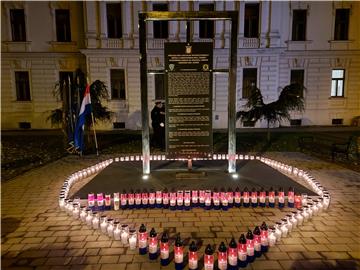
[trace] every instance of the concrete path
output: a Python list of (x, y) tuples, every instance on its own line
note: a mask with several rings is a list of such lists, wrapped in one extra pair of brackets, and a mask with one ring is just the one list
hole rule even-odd
[[(150, 263), (147, 256), (141, 256), (98, 232), (75, 220), (59, 210), (57, 196), (65, 177), (75, 171), (94, 164), (98, 160), (94, 158), (80, 159), (70, 156), (24, 174), (2, 185), (2, 196), (1, 200), (2, 222), (1, 269), (154, 269), (160, 269), (158, 262)], [(301, 227), (294, 230), (289, 237), (283, 239), (266, 254), (247, 267), (247, 269), (360, 269), (360, 174), (326, 162), (298, 153), (269, 153), (267, 156), (309, 171), (331, 192), (332, 201), (328, 212), (320, 214)], [(214, 243), (218, 244), (222, 241), (229, 241), (232, 236), (238, 238), (248, 227), (252, 228), (265, 220), (270, 224), (284, 215), (284, 209), (242, 209), (232, 209), (227, 212), (206, 211), (197, 209), (185, 212), (154, 209), (155, 210), (118, 211), (115, 215), (121, 220), (138, 225), (144, 223), (160, 231), (166, 228), (173, 234), (180, 232), (183, 238), (199, 238), (203, 240), (202, 252), (206, 243)], [(174, 269), (172, 263), (164, 269)]]

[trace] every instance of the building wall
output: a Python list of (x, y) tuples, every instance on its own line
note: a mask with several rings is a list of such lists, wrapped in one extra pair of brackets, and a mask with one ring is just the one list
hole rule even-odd
[[(99, 123), (97, 129), (113, 129), (112, 122), (123, 122), (128, 129), (141, 129), (139, 59), (137, 17), (138, 11), (152, 11), (152, 1), (122, 1), (122, 21), (123, 39), (107, 39), (106, 2), (88, 2), (2, 2), (2, 31), (1, 35), (2, 41), (1, 81), (2, 129), (18, 129), (18, 122), (31, 122), (32, 128), (50, 128), (50, 124), (46, 119), (50, 110), (62, 106), (51, 93), (61, 71), (74, 71), (79, 67), (88, 72), (91, 81), (98, 79), (104, 81), (110, 90), (110, 69), (120, 68), (125, 70), (126, 90), (126, 100), (108, 100), (103, 103), (115, 113), (111, 123)], [(332, 118), (343, 118), (345, 124), (350, 124), (352, 118), (360, 114), (360, 22), (360, 2), (341, 2), (260, 2), (260, 31), (259, 38), (244, 38), (244, 21), (245, 1), (207, 1), (215, 4), (216, 11), (231, 10), (239, 10), (237, 92), (237, 110), (243, 109), (246, 100), (242, 98), (242, 84), (243, 68), (256, 67), (258, 71), (258, 85), (264, 95), (266, 104), (277, 99), (281, 88), (290, 83), (290, 69), (305, 69), (305, 112), (292, 114), (294, 119), (302, 119), (302, 125), (331, 125)], [(213, 126), (215, 128), (227, 128), (228, 84), (228, 75), (224, 73), (216, 73), (213, 82)], [(216, 21), (215, 26), (214, 55), (214, 69), (223, 69), (228, 67), (229, 59), (230, 22)], [(164, 70), (163, 44), (165, 40), (153, 38), (153, 23), (147, 22), (148, 69)], [(27, 42), (11, 42), (9, 15), (9, 8), (25, 8)], [(54, 13), (56, 8), (70, 8), (72, 42), (65, 43), (55, 42), (56, 37)], [(334, 41), (335, 8), (350, 8), (349, 41)], [(30, 75), (31, 101), (25, 102), (16, 101), (14, 71), (28, 70)], [(307, 28), (306, 41), (291, 41), (293, 9), (307, 9)], [(345, 94), (343, 98), (330, 98), (332, 68), (345, 68)], [(169, 41), (186, 41), (186, 23), (171, 21), (169, 25)], [(199, 1), (168, 1), (170, 11), (199, 10)], [(148, 74), (148, 85), (149, 111), (152, 107), (155, 96), (154, 75)], [(199, 23), (195, 21), (192, 24), (192, 41), (199, 41)], [(264, 127), (267, 123), (259, 122), (255, 127)], [(285, 122), (281, 125), (290, 125)]]

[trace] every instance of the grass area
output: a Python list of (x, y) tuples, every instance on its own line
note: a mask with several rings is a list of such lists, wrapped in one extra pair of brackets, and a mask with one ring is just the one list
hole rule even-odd
[[(23, 131), (24, 132), (2, 132), (1, 170), (2, 180), (8, 180), (28, 170), (42, 165), (60, 158), (67, 154), (63, 146), (63, 137), (60, 131), (55, 132), (37, 131), (36, 133)], [(267, 143), (266, 136), (266, 132), (244, 132), (240, 129), (237, 134), (237, 153), (244, 153), (250, 152), (255, 153), (261, 153), (269, 151), (290, 152), (295, 152), (300, 151), (298, 143), (298, 139), (303, 136), (317, 136), (322, 137), (326, 136), (331, 141), (346, 141), (354, 132), (347, 131), (331, 132), (320, 132), (312, 133), (304, 131), (295, 132), (283, 131), (279, 130), (271, 133), (271, 140)], [(106, 132), (97, 134), (100, 154), (142, 153), (142, 139), (141, 132), (137, 131), (128, 131), (124, 132)], [(214, 132), (213, 137), (213, 148), (215, 153), (227, 153), (228, 149), (227, 142), (228, 140), (227, 133)], [(96, 153), (94, 144), (92, 143), (84, 153), (87, 155)], [(330, 156), (317, 156), (328, 161), (330, 161)], [(151, 153), (158, 153), (158, 150), (151, 148)], [(360, 135), (360, 131), (354, 133)], [(89, 141), (93, 142), (92, 137)]]

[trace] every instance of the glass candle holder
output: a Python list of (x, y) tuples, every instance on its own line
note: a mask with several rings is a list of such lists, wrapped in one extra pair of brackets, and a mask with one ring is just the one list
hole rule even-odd
[(149, 206), (150, 208), (154, 208), (155, 207), (156, 197), (156, 193), (153, 191), (152, 190), (149, 194)]
[(73, 207), (73, 202), (72, 200), (68, 200), (66, 204), (66, 212), (68, 215), (72, 215)]
[(317, 215), (319, 212), (319, 206), (318, 208), (319, 201), (317, 200), (313, 200), (312, 211), (313, 211), (313, 215)]
[(189, 190), (185, 190), (184, 195), (184, 203), (185, 209), (189, 210), (191, 203), (191, 191)]
[(123, 245), (124, 243), (124, 245), (128, 243), (129, 235), (129, 228), (127, 224), (122, 224), (121, 227), (121, 232), (120, 237), (121, 235), (121, 241)]
[(281, 237), (282, 237), (281, 224), (280, 222), (277, 222), (274, 227), (275, 227), (275, 234), (277, 241), (280, 241)]
[(177, 191), (177, 205), (180, 210), (183, 206), (183, 200), (184, 202), (183, 193), (185, 193), (181, 190)]
[(145, 208), (147, 208), (148, 204), (148, 194), (147, 192), (143, 192), (142, 195), (142, 206)]
[(162, 200), (163, 206), (164, 208), (168, 208), (169, 204), (169, 193), (166, 191), (165, 190), (162, 194)]
[(87, 212), (85, 211), (90, 211), (90, 209), (87, 209), (86, 206), (81, 206), (80, 209), (80, 219), (82, 222), (86, 222), (86, 220)]
[(114, 199), (114, 210), (117, 211), (119, 210), (120, 206), (120, 196), (119, 192), (117, 192), (113, 194), (114, 198), (113, 201)]
[(211, 190), (206, 190), (205, 192), (205, 196), (204, 200), (205, 206), (206, 208), (210, 208), (211, 206)]
[(111, 208), (111, 195), (109, 194), (105, 194), (105, 208), (106, 210), (110, 210)]
[(215, 191), (213, 193), (213, 202), (215, 209), (219, 209), (220, 207), (220, 193)]
[(65, 208), (65, 196), (60, 196), (59, 199), (59, 206), (61, 210), (64, 210)]
[(304, 220), (304, 216), (302, 214), (302, 208), (300, 208), (296, 213), (295, 218), (296, 216), (298, 226), (301, 226), (302, 225)]
[(205, 202), (205, 191), (203, 190), (199, 190), (199, 202), (201, 206), (204, 206)]
[(306, 193), (302, 193), (301, 196), (301, 198), (302, 206), (306, 206), (307, 205), (307, 201), (308, 197)]
[(276, 237), (275, 231), (275, 227), (270, 227), (269, 230), (269, 238), (268, 236), (269, 241), (269, 243), (268, 241), (270, 247), (275, 246), (277, 238)]
[(128, 206), (131, 210), (134, 206), (135, 202), (135, 197), (134, 193), (128, 193), (127, 196), (128, 202)]
[(88, 211), (86, 218), (86, 223), (88, 227), (92, 228), (92, 220), (93, 216), (92, 215), (92, 211)]
[(174, 210), (176, 207), (176, 192), (170, 192), (170, 208)]
[(192, 190), (192, 196), (191, 194), (192, 203), (195, 207), (198, 203), (198, 191), (196, 190)]
[(121, 226), (119, 221), (114, 221), (114, 233), (113, 231), (114, 239), (117, 240), (121, 240)]
[(114, 237), (114, 219), (110, 218), (107, 221), (108, 225), (107, 223), (107, 233), (109, 237)]
[(73, 203), (78, 205), (80, 208), (80, 202), (81, 204), (80, 197), (74, 197), (73, 202)]
[(288, 225), (288, 233), (291, 233), (293, 228), (293, 225), (291, 219), (291, 214), (287, 214), (286, 217), (286, 218)]
[(78, 219), (79, 219), (80, 212), (80, 208), (78, 204), (76, 203), (74, 203), (73, 206), (73, 210), (72, 212), (73, 218)]
[(93, 212), (92, 227), (94, 229), (99, 229), (99, 222), (100, 224), (99, 214), (97, 212)]
[(107, 217), (106, 215), (102, 215), (100, 219), (100, 228), (102, 233), (105, 234), (107, 233)]
[(330, 196), (328, 195), (324, 195), (323, 198), (323, 208), (325, 212), (328, 208), (330, 204)]
[(301, 213), (304, 218), (304, 221), (302, 222), (307, 222), (309, 219), (308, 207), (306, 206), (304, 206), (302, 212), (303, 213)]
[(289, 230), (288, 229), (288, 223), (286, 219), (282, 219), (281, 226), (280, 228), (282, 233), (282, 237), (287, 237), (288, 235)]
[(134, 250), (136, 249), (137, 241), (137, 231), (134, 229), (130, 229), (129, 232), (129, 246), (130, 250)]
[(162, 203), (162, 191), (156, 191), (156, 201), (157, 207), (160, 207)]
[(296, 212), (292, 212), (292, 214), (290, 214), (290, 221), (292, 224), (294, 230), (297, 226), (298, 222), (296, 218)]
[(104, 200), (103, 193), (98, 193), (96, 198), (97, 206), (100, 211), (104, 210)]
[(234, 194), (232, 190), (229, 191), (229, 189), (226, 194), (226, 195), (228, 202), (229, 207), (232, 207), (234, 203)]

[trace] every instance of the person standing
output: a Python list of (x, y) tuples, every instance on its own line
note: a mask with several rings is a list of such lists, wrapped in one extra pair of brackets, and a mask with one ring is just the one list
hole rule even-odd
[(165, 148), (165, 107), (164, 107), (162, 102), (160, 101), (156, 101), (155, 104), (154, 108), (152, 109), (151, 114), (152, 125), (154, 133), (153, 138), (153, 143), (154, 147), (157, 147), (162, 149), (163, 151)]

